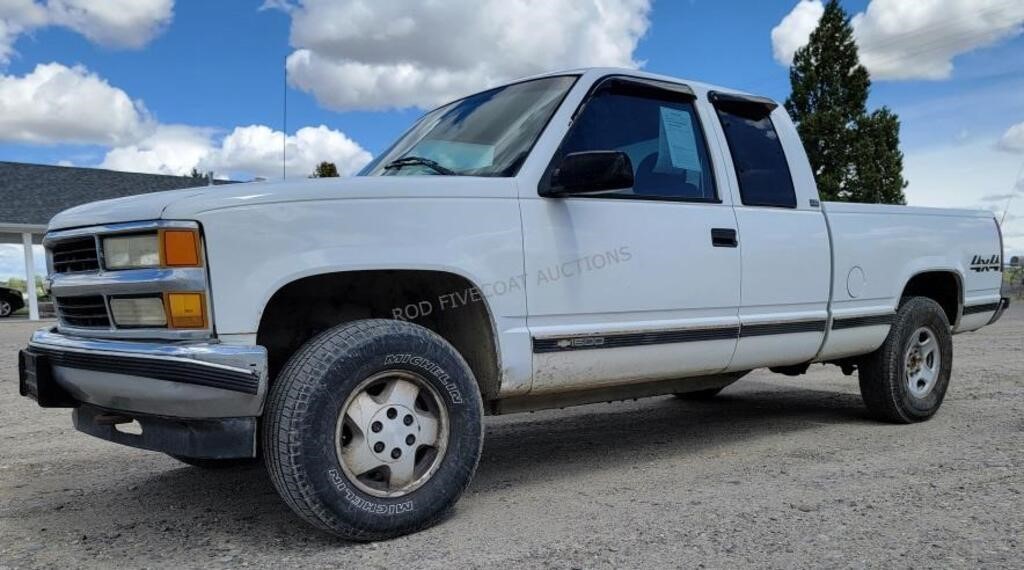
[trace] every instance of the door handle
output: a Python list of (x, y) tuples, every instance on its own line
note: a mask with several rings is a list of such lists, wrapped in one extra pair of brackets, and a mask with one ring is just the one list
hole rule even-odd
[(736, 229), (726, 228), (712, 228), (711, 231), (712, 245), (715, 247), (727, 247), (734, 248), (738, 246), (737, 233)]

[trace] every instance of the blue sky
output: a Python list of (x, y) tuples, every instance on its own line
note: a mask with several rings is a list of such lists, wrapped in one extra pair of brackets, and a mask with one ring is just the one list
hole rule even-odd
[[(450, 1), (452, 13), (430, 14), (420, 3), (292, 1), (107, 0), (127, 7), (119, 13), (59, 12), (42, 0), (0, 0), (0, 160), (107, 167), (144, 171), (177, 171), (195, 165), (237, 178), (278, 175), (285, 64), (290, 55), (291, 83), (287, 89), (288, 134), (295, 137), (295, 174), (305, 175), (314, 159), (339, 157), (343, 171), (351, 171), (380, 151), (431, 104), (515, 75), (595, 63), (637, 65), (646, 70), (740, 88), (782, 100), (789, 92), (788, 69), (777, 52), (785, 36), (805, 37), (821, 4), (813, 1), (607, 0), (612, 10), (589, 9), (597, 0), (550, 0), (551, 17), (536, 15), (537, 36), (499, 30), (495, 42), (508, 44), (499, 50), (487, 45), (496, 32), (478, 31), (493, 22), (508, 29), (524, 17), (507, 14), (525, 0)], [(1014, 189), (1024, 157), (1024, 125), (1015, 134), (1013, 125), (1024, 124), (1024, 11), (1019, 0), (937, 0), (932, 14), (915, 0), (842, 1), (849, 14), (859, 14), (858, 42), (873, 61), (871, 107), (887, 105), (903, 119), (901, 138), (911, 204), (1002, 209)], [(95, 85), (67, 126), (44, 115), (31, 124), (21, 121), (43, 97), (27, 84), (40, 65), (51, 65), (51, 72)], [(1008, 248), (1024, 251), (1024, 183), (1006, 225)], [(109, 136), (88, 120), (115, 114), (129, 117)], [(404, 63), (416, 69), (407, 86), (386, 85)], [(7, 88), (31, 92), (24, 102), (3, 106)], [(113, 111), (100, 86), (126, 97)], [(50, 4), (90, 4), (84, 0), (49, 0)], [(0, 254), (0, 272), (9, 271), (8, 255)], [(439, 88), (434, 77), (453, 77)], [(9, 31), (5, 58), (3, 23)], [(567, 12), (566, 24), (550, 24)], [(542, 57), (528, 50), (537, 41)], [(892, 31), (892, 19), (898, 17), (901, 29)], [(368, 82), (361, 90), (346, 88)]]

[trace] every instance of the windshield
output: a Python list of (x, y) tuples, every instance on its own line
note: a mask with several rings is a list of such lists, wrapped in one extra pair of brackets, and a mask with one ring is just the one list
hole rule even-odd
[(577, 76), (556, 76), (522, 82), (476, 94), (433, 110), (423, 117), (386, 152), (371, 162), (360, 174), (364, 176), (389, 175), (435, 175), (439, 174), (502, 177), (515, 175), (543, 129), (575, 81)]

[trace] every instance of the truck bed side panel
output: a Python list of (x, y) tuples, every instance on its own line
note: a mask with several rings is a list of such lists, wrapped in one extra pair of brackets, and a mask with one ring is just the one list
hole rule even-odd
[(870, 352), (882, 344), (890, 328), (888, 316), (894, 315), (906, 284), (917, 274), (932, 271), (954, 272), (961, 284), (960, 316), (954, 324), (957, 332), (972, 330), (985, 326), (993, 312), (970, 311), (999, 301), (1001, 272), (981, 262), (1000, 256), (998, 231), (990, 212), (854, 204), (826, 203), (825, 208), (831, 227), (834, 252), (834, 274), (831, 330), (819, 358), (825, 360)]

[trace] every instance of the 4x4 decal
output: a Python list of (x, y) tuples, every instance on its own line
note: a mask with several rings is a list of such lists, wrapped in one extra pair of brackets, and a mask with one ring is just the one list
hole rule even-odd
[(994, 271), (998, 272), (1002, 270), (1001, 255), (995, 254), (988, 257), (984, 257), (980, 255), (974, 255), (970, 263), (970, 270), (977, 272), (981, 272)]

